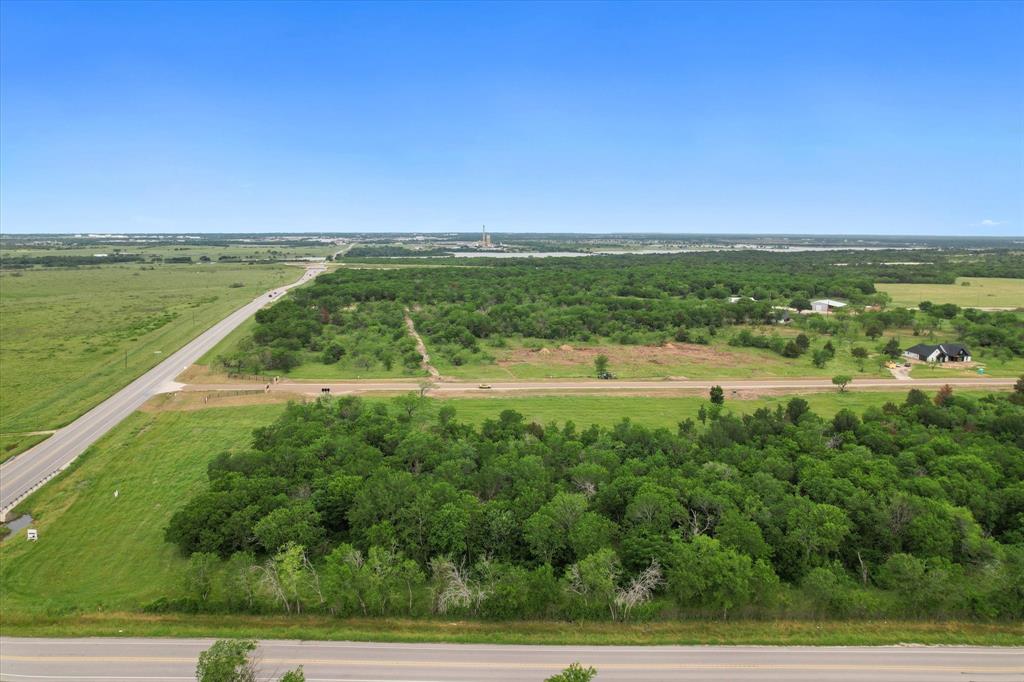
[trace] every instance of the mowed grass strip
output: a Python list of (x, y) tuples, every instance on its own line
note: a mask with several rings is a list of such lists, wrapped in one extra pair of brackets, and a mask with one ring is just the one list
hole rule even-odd
[(253, 429), (272, 422), (284, 407), (280, 405), (153, 414), (136, 412), (98, 442), (64, 474), (31, 496), (19, 509), (32, 513), (41, 540), (27, 543), (24, 530), (0, 543), (0, 588), (3, 615), (16, 611), (137, 609), (159, 596), (179, 594), (185, 561), (174, 546), (164, 542), (163, 531), (172, 513), (206, 485), (206, 464), (219, 452), (248, 447)]
[[(510, 409), (520, 412), (527, 420), (543, 424), (553, 421), (560, 423), (572, 421), (578, 426), (600, 425), (611, 426), (620, 422), (624, 417), (639, 425), (656, 428), (661, 427), (675, 429), (680, 421), (690, 418), (696, 420), (701, 406), (709, 404), (705, 396), (650, 397), (599, 396), (563, 396), (454, 398), (434, 401), (452, 404), (456, 409), (457, 416), (461, 421), (478, 424), (489, 418), (496, 418), (502, 410)], [(902, 402), (906, 397), (907, 391), (886, 392), (809, 393), (797, 396), (807, 401), (812, 411), (824, 418), (830, 418), (841, 409), (850, 409), (859, 415), (869, 407), (883, 405), (887, 402)], [(725, 411), (737, 414), (749, 414), (762, 407), (773, 409), (778, 405), (784, 406), (794, 395), (767, 396), (755, 398), (735, 398), (726, 391)], [(957, 391), (961, 395), (983, 396), (987, 392)], [(925, 391), (930, 397), (936, 391)]]
[(50, 433), (31, 433), (29, 434), (0, 434), (0, 463), (12, 458), (39, 443), (49, 437)]
[(916, 308), (921, 301), (929, 301), (938, 304), (951, 303), (963, 307), (1024, 307), (1024, 279), (1002, 278), (961, 277), (956, 279), (955, 284), (922, 284), (876, 283), (875, 288), (890, 295), (894, 306)]
[(1005, 646), (1019, 646), (1024, 636), (1024, 623), (1005, 623), (866, 621), (803, 621), (783, 620), (761, 621), (742, 620), (714, 621), (693, 620), (645, 623), (504, 621), (500, 622), (390, 619), (348, 619), (303, 615), (283, 616), (144, 614), (116, 613), (68, 614), (64, 615), (18, 614), (5, 616), (0, 623), (0, 635), (9, 636), (54, 637), (75, 636), (252, 638), (339, 641), (418, 642), (558, 645), (777, 645), (858, 646), (907, 644)]
[(115, 392), (231, 312), (268, 289), (297, 279), (302, 271), (292, 266), (202, 265), (168, 265), (144, 266), (131, 264), (71, 269), (37, 269), (0, 275), (0, 433), (10, 433), (53, 429), (65, 425)]

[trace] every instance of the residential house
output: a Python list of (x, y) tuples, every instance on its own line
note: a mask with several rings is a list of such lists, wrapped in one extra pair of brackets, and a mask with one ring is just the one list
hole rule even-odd
[(968, 349), (961, 344), (948, 343), (939, 345), (919, 344), (915, 345), (902, 352), (905, 357), (922, 361), (942, 363), (949, 362), (971, 362), (971, 355)]

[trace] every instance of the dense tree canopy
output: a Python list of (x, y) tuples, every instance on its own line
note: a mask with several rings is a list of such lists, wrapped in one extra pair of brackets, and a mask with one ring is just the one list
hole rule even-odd
[[(165, 534), (186, 554), (207, 553), (225, 558), (232, 576), (263, 558), (280, 608), (322, 608), (337, 613), (461, 612), (488, 617), (632, 617), (657, 607), (725, 616), (737, 609), (770, 608), (784, 590), (796, 590), (817, 609), (834, 615), (931, 614), (1020, 618), (1024, 610), (1024, 406), (1019, 398), (994, 395), (978, 400), (948, 392), (936, 402), (913, 390), (904, 402), (822, 420), (798, 397), (787, 406), (739, 417), (715, 406), (705, 427), (683, 421), (676, 432), (643, 428), (624, 420), (613, 428), (528, 423), (515, 411), (506, 411), (476, 428), (458, 422), (451, 407), (412, 395), (386, 404), (347, 398), (290, 406), (276, 422), (255, 432), (250, 450), (216, 457), (209, 466), (209, 486), (175, 513)], [(251, 589), (235, 582), (218, 597), (236, 608), (252, 608)]]
[[(460, 366), (483, 352), (481, 340), (500, 345), (506, 337), (577, 341), (604, 339), (623, 344), (658, 343), (671, 339), (699, 344), (724, 326), (775, 323), (781, 314), (777, 306), (809, 307), (810, 298), (839, 298), (856, 305), (884, 304), (888, 298), (876, 292), (873, 281), (886, 281), (891, 269), (879, 255), (870, 260), (862, 253), (720, 253), (515, 260), (473, 260), (473, 264), (391, 269), (342, 269), (324, 275), (258, 315), (254, 339), (222, 362), (231, 369), (252, 371), (288, 369), (313, 353), (324, 363), (354, 363), (355, 368), (398, 366), (414, 374), (418, 365), (413, 344), (402, 339), (404, 307), (428, 341), (431, 353)], [(915, 333), (926, 333), (942, 321), (953, 326), (958, 341), (1015, 355), (1024, 355), (1024, 328), (1016, 314), (962, 311), (956, 306), (936, 306), (918, 314), (906, 309), (869, 311), (857, 319), (870, 338), (878, 338), (887, 329), (914, 327)], [(793, 359), (809, 351), (807, 346), (743, 330), (730, 337), (734, 345), (768, 348)], [(803, 323), (814, 333), (833, 334), (850, 325), (848, 319), (817, 318)], [(929, 281), (940, 278), (932, 262), (903, 268), (904, 280)], [(974, 268), (1006, 269), (1000, 254), (990, 255)], [(814, 363), (821, 367), (832, 358), (819, 352)], [(944, 262), (943, 277), (957, 271), (952, 262)], [(942, 260), (941, 254), (929, 252), (929, 257)]]

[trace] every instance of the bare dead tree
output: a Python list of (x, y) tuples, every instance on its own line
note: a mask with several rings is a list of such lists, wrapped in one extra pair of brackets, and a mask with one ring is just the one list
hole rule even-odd
[(860, 572), (863, 586), (867, 588), (868, 582), (868, 570), (866, 565), (862, 558), (860, 550), (857, 550), (856, 554), (858, 559)]
[(700, 509), (690, 509), (690, 532), (692, 537), (703, 534), (712, 528), (716, 520), (716, 515), (705, 508)]
[(624, 621), (628, 619), (630, 612), (636, 607), (649, 601), (654, 591), (663, 581), (661, 567), (655, 558), (645, 570), (633, 578), (627, 586), (618, 589), (615, 596), (614, 603), (618, 610), (620, 619)]
[(889, 512), (889, 529), (895, 537), (900, 537), (905, 528), (913, 518), (913, 512), (908, 502), (904, 499), (898, 498), (891, 504)]
[(435, 611), (441, 615), (453, 608), (470, 608), (475, 612), (479, 605), (489, 594), (491, 590), (475, 581), (471, 580), (468, 570), (461, 564), (455, 564), (449, 557), (435, 557), (431, 562), (431, 569), (436, 583), (435, 592)]
[(280, 577), (276, 563), (271, 557), (261, 566), (258, 569), (261, 575), (261, 584), (270, 594), (274, 599), (282, 604), (285, 608), (287, 613), (291, 613), (291, 605), (286, 593)]
[(316, 569), (305, 552), (302, 553), (302, 562), (304, 570), (307, 575), (308, 581), (311, 588), (316, 595), (320, 606), (323, 607), (325, 603), (325, 600), (321, 586), (320, 578)]
[(574, 483), (579, 491), (585, 496), (589, 498), (596, 494), (596, 486), (592, 481), (580, 479), (575, 479)]

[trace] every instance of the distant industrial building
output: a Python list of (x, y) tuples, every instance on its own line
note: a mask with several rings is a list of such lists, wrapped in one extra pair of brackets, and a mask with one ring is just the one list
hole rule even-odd
[(811, 310), (814, 312), (827, 314), (847, 306), (847, 303), (841, 301), (829, 299), (820, 299), (811, 302)]

